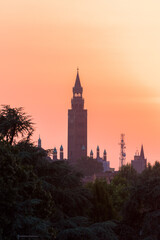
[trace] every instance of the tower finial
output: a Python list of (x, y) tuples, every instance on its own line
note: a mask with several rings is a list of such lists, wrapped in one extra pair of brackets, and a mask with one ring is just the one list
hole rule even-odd
[(77, 67), (77, 71), (79, 74), (79, 67)]

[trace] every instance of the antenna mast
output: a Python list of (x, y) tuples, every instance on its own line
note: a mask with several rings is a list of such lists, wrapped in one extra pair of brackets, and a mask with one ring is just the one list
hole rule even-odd
[(120, 146), (120, 154), (119, 161), (119, 165), (121, 168), (124, 164), (125, 166), (126, 154), (125, 150), (126, 148), (125, 141), (124, 140), (125, 134), (121, 134), (121, 139), (119, 144)]

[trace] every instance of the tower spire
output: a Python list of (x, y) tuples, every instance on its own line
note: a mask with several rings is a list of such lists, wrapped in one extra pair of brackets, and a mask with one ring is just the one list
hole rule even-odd
[(82, 96), (83, 89), (80, 82), (79, 71), (78, 67), (77, 69), (77, 73), (74, 87), (73, 88), (73, 97), (71, 100), (71, 109), (68, 110), (68, 159), (72, 161), (72, 162), (76, 161), (82, 157), (87, 157), (87, 111), (84, 107), (84, 100)]
[(41, 139), (39, 134), (38, 144), (38, 148), (41, 148)]
[(143, 145), (142, 143), (141, 150), (140, 157), (144, 159), (144, 152)]
[(73, 93), (75, 97), (75, 94), (80, 94), (82, 96), (83, 89), (80, 82), (79, 72), (79, 68), (77, 68), (77, 72), (75, 84), (73, 88)]

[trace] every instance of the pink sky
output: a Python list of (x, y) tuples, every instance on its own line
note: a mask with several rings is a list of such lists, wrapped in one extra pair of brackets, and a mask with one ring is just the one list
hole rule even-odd
[(160, 58), (160, 17), (159, 13), (160, 2), (155, 0), (130, 1), (126, 0), (119, 1), (97, 0), (64, 0), (60, 1), (48, 0), (6, 0), (0, 2), (0, 79), (1, 85), (0, 104), (9, 104), (13, 107), (23, 106), (28, 113), (32, 115), (37, 127), (34, 136), (35, 142), (41, 134), (43, 148), (59, 148), (62, 143), (67, 156), (67, 113), (72, 95), (72, 88), (75, 81), (77, 65), (80, 70), (80, 78), (84, 90), (85, 106), (88, 110), (88, 155), (92, 148), (95, 153), (96, 145), (100, 145), (101, 156), (105, 147), (112, 167), (119, 167), (119, 147), (120, 135), (123, 131), (126, 135), (127, 155), (127, 162), (131, 161), (137, 148), (143, 144), (146, 157), (152, 163), (156, 160), (160, 160), (160, 152), (159, 148), (160, 136), (160, 72), (159, 68)]

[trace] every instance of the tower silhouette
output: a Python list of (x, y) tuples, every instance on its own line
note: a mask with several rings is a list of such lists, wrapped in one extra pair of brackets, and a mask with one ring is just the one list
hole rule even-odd
[(57, 151), (56, 146), (53, 150), (53, 160), (56, 161), (57, 161)]
[(97, 147), (97, 159), (101, 158), (100, 157), (100, 150), (98, 145)]
[(103, 160), (106, 161), (107, 161), (107, 154), (106, 150), (104, 150), (103, 155)]
[(90, 158), (93, 159), (93, 151), (91, 149), (90, 154)]
[(60, 160), (63, 160), (63, 146), (61, 144), (60, 151)]
[(73, 97), (71, 101), (71, 109), (68, 110), (68, 159), (73, 162), (74, 162), (81, 158), (82, 157), (86, 157), (87, 155), (87, 111), (84, 107), (84, 100), (82, 96), (83, 90), (83, 89), (80, 82), (79, 74), (79, 70), (77, 68), (77, 74), (75, 84), (73, 88)]

